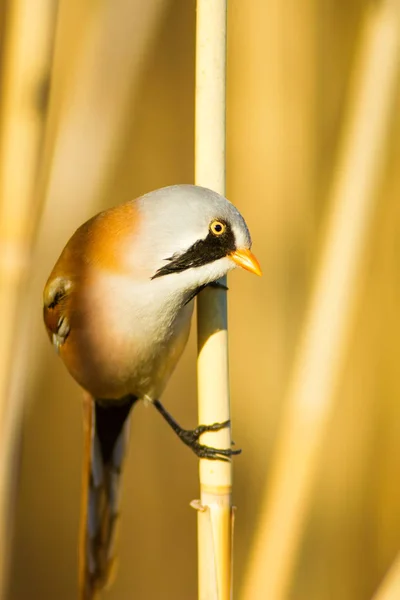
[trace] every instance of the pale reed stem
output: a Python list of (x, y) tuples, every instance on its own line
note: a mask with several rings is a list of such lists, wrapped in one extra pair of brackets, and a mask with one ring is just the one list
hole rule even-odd
[[(195, 126), (195, 183), (210, 188), (225, 196), (225, 105), (226, 83), (226, 0), (197, 0), (196, 52), (196, 103)], [(211, 461), (202, 459), (200, 463), (200, 502), (195, 505), (198, 509), (199, 600), (227, 600), (231, 599), (232, 513), (231, 501), (232, 469), (230, 462)], [(230, 419), (229, 392), (226, 291), (213, 289), (202, 292), (198, 299), (198, 386), (199, 422), (205, 425)], [(215, 447), (231, 448), (230, 428), (217, 432), (204, 434), (201, 442)]]

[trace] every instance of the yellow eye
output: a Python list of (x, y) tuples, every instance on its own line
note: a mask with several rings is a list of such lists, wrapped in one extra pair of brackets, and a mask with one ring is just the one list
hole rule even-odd
[(210, 230), (214, 235), (219, 236), (220, 236), (225, 233), (226, 229), (226, 224), (220, 221), (216, 220), (212, 222), (210, 226)]

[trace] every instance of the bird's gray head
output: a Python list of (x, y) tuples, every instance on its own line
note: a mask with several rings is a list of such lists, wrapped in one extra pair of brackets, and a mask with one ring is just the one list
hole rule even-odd
[(137, 250), (147, 264), (152, 263), (151, 280), (167, 278), (176, 285), (179, 281), (179, 287), (190, 289), (217, 280), (237, 265), (261, 275), (260, 268), (255, 258), (250, 252), (251, 240), (245, 221), (237, 209), (226, 199), (212, 190), (192, 185), (176, 185), (157, 190), (143, 196), (135, 201), (140, 217), (141, 226), (148, 232), (157, 232), (153, 235), (142, 236), (141, 247)]

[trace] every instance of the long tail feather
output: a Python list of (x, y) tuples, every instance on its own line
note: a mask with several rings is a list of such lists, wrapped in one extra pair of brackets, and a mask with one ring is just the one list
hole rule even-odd
[(114, 544), (119, 506), (119, 498), (122, 462), (126, 451), (129, 422), (128, 416), (131, 408), (136, 399), (132, 396), (120, 402), (97, 401), (85, 394), (84, 409), (85, 456), (83, 470), (81, 522), (79, 558), (79, 583), (81, 600), (93, 600), (98, 598), (98, 593), (110, 583), (115, 560), (114, 553)]

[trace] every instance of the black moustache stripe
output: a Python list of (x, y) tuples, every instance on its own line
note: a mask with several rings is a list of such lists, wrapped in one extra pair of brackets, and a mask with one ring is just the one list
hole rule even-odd
[(167, 258), (168, 264), (160, 268), (152, 277), (153, 279), (170, 274), (181, 272), (191, 268), (197, 268), (213, 262), (226, 256), (236, 250), (235, 239), (232, 229), (226, 223), (226, 231), (221, 235), (217, 236), (210, 231), (205, 239), (199, 240), (192, 245), (189, 249), (182, 254)]

